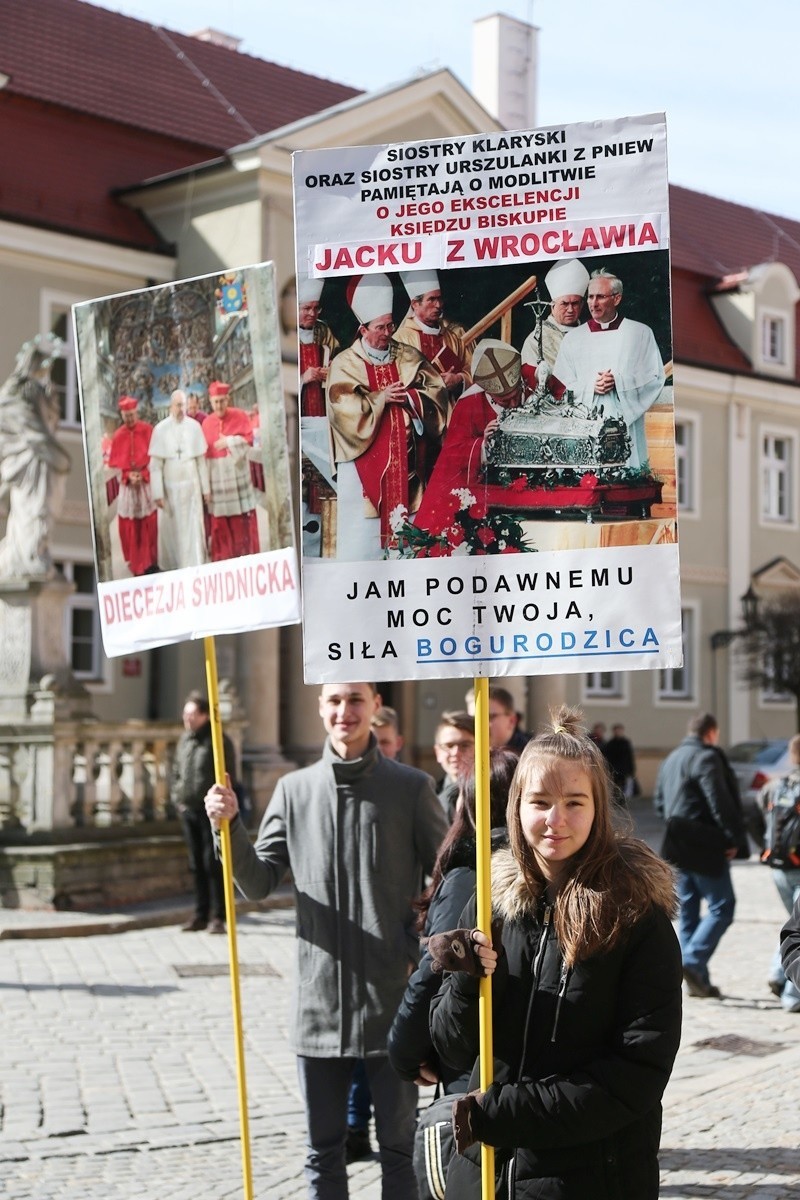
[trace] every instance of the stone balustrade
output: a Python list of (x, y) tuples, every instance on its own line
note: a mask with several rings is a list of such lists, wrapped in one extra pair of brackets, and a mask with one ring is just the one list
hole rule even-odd
[[(120, 826), (143, 826), (175, 818), (168, 793), (175, 751), (183, 727), (178, 722), (134, 721), (118, 724), (92, 719), (58, 720), (39, 728), (34, 724), (0, 724), (0, 833), (30, 834), (64, 830), (82, 831)], [(225, 723), (225, 732), (232, 738), (240, 764), (244, 721), (232, 720)]]

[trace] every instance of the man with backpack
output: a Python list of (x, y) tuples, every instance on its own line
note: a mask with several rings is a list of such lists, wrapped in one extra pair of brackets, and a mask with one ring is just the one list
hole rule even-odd
[[(772, 877), (785, 908), (791, 915), (795, 901), (800, 897), (800, 733), (790, 740), (788, 750), (792, 766), (789, 772), (772, 780), (761, 789), (758, 800), (765, 817), (765, 828), (762, 861), (772, 869)], [(800, 1012), (800, 990), (785, 974), (778, 949), (773, 957), (768, 984), (772, 992), (780, 997), (782, 1006), (787, 1012)]]

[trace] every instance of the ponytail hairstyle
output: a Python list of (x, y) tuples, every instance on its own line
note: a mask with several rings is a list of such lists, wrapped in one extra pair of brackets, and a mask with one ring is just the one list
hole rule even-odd
[(524, 747), (510, 791), (507, 814), (510, 848), (534, 902), (543, 897), (549, 883), (524, 835), (520, 815), (521, 802), (530, 787), (533, 771), (556, 766), (560, 760), (581, 766), (589, 778), (595, 810), (593, 824), (586, 842), (566, 865), (565, 872), (559, 880), (553, 924), (568, 967), (596, 953), (612, 949), (624, 932), (656, 902), (671, 914), (674, 908), (674, 890), (671, 870), (646, 845), (629, 835), (630, 821), (624, 834), (616, 827), (619, 819), (613, 811), (612, 790), (605, 757), (588, 735), (580, 711), (563, 705), (552, 717), (552, 723)]

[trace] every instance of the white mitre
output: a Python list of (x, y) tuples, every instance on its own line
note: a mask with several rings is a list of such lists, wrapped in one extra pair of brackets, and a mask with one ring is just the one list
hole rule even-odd
[(297, 299), (299, 304), (317, 302), (319, 302), (324, 284), (324, 279), (308, 278), (297, 278)]
[(552, 301), (555, 301), (564, 296), (570, 295), (585, 296), (591, 276), (581, 261), (577, 259), (559, 261), (545, 276), (545, 284)]
[(424, 271), (412, 271), (400, 272), (400, 278), (410, 300), (434, 291), (441, 291), (437, 270), (426, 270)]
[(362, 276), (349, 299), (350, 305), (360, 324), (365, 325), (381, 316), (392, 313), (393, 305), (393, 291), (391, 283), (387, 275), (379, 273)]

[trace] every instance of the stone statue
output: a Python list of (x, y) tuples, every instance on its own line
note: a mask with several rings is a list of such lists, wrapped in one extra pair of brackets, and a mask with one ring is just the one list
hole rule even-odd
[(52, 518), (61, 502), (71, 462), (69, 456), (56, 440), (55, 433), (59, 419), (59, 406), (51, 388), (50, 373), (53, 358), (59, 353), (62, 343), (56, 338), (38, 336), (24, 344), (18, 354), (13, 372), (0, 388), (0, 501), (7, 501), (8, 509), (5, 537), (0, 543), (0, 578), (51, 578), (55, 573), (48, 542)]

